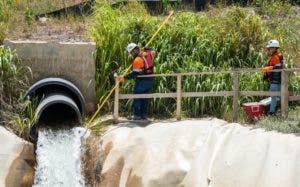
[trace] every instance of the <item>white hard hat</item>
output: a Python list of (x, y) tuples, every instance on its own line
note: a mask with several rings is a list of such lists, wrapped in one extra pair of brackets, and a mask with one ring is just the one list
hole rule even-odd
[(269, 48), (274, 47), (275, 48), (279, 48), (280, 46), (278, 41), (276, 40), (271, 40), (269, 41), (268, 42), (268, 43), (266, 47)]
[(137, 46), (138, 48), (138, 45), (134, 43), (130, 43), (129, 45), (128, 43), (127, 50), (129, 54), (133, 49), (135, 49)]

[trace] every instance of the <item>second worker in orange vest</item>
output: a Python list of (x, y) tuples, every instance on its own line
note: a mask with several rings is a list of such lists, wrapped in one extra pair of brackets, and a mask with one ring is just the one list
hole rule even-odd
[[(271, 70), (278, 69), (282, 69), (284, 64), (283, 59), (283, 55), (278, 50), (280, 46), (279, 47), (279, 42), (276, 40), (270, 40), (267, 45), (267, 52), (270, 57), (267, 66), (265, 66), (262, 70), (265, 74), (265, 79), (269, 82), (270, 86), (269, 91), (280, 91), (281, 85), (281, 72), (270, 72)], [(270, 108), (268, 112), (269, 115), (274, 115), (276, 109), (278, 97), (277, 96), (273, 96), (272, 95), (271, 100)]]

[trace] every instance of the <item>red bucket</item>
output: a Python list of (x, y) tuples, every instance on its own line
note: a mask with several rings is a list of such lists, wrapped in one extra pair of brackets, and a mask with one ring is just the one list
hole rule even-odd
[(262, 103), (256, 102), (252, 102), (248, 103), (245, 103), (243, 104), (243, 108), (245, 112), (249, 117), (253, 119), (257, 119), (264, 115), (264, 107)]

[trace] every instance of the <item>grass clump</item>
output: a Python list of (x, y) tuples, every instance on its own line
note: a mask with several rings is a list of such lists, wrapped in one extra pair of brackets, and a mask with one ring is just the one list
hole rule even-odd
[[(266, 41), (272, 38), (278, 38), (285, 48), (292, 33), (280, 31), (287, 30), (287, 25), (283, 24), (276, 25), (277, 29), (273, 29), (273, 22), (268, 22), (264, 16), (251, 9), (246, 9), (234, 6), (225, 9), (213, 8), (205, 12), (195, 13), (187, 11), (178, 11), (150, 45), (159, 51), (155, 63), (155, 73), (192, 72), (228, 70), (235, 68), (260, 68), (268, 61), (264, 51)], [(97, 95), (99, 99), (114, 86), (113, 73), (127, 68), (131, 62), (125, 48), (129, 42), (134, 42), (143, 46), (158, 27), (164, 16), (151, 16), (141, 4), (129, 3), (114, 9), (105, 3), (98, 3), (95, 7), (94, 21), (92, 25), (91, 34), (97, 45), (96, 80)], [(222, 117), (231, 111), (231, 98), (185, 98), (182, 103), (183, 113), (188, 117), (194, 117), (208, 115)], [(183, 88), (184, 92), (231, 90), (231, 76), (225, 74), (183, 77)], [(265, 90), (267, 85), (262, 82), (263, 73), (247, 73), (240, 77), (240, 90)], [(151, 114), (168, 117), (174, 114), (176, 103), (174, 99), (153, 99), (151, 103)], [(156, 78), (153, 92), (174, 92), (176, 88), (176, 82), (174, 78)], [(132, 82), (126, 82), (122, 85), (121, 92), (130, 93), (132, 89)], [(121, 105), (124, 112), (130, 110), (131, 101), (122, 101)], [(289, 54), (291, 48), (297, 49), (299, 45), (295, 41), (283, 54)], [(289, 67), (293, 66), (293, 57), (286, 55), (287, 59), (286, 63)], [(240, 98), (240, 103), (257, 100), (253, 97)], [(293, 80), (292, 90), (299, 90), (299, 84)]]
[(258, 126), (267, 130), (268, 131), (275, 131), (285, 133), (300, 133), (300, 121), (298, 120), (289, 119), (285, 120), (280, 118), (273, 118), (270, 117), (263, 119), (260, 121), (259, 120)]
[(17, 59), (16, 54), (15, 52), (10, 50), (10, 48), (2, 47), (0, 47), (0, 102), (0, 106), (2, 106), (1, 104), (5, 102), (5, 103), (12, 104), (19, 98), (19, 94), (27, 90), (28, 84), (28, 78), (25, 73), (31, 70), (27, 68), (24, 68), (21, 64), (21, 62)]
[(300, 123), (299, 121), (289, 120), (285, 120), (278, 118), (267, 118), (260, 121), (259, 122), (259, 127), (264, 128), (268, 131), (276, 131), (284, 133), (299, 133), (300, 131)]
[(5, 37), (7, 32), (9, 21), (9, 20), (11, 13), (10, 9), (11, 7), (11, 2), (6, 0), (0, 0), (0, 45), (2, 44), (3, 40)]
[(25, 93), (29, 86), (29, 80), (31, 73), (30, 69), (22, 66), (20, 61), (18, 60), (14, 51), (12, 51), (8, 48), (0, 47), (0, 124), (5, 126), (13, 131), (20, 136), (28, 140), (31, 127), (34, 123), (34, 112), (35, 108), (32, 103), (28, 101), (24, 102), (22, 100), (22, 93)]
[[(2, 44), (4, 39), (9, 31), (10, 30), (14, 30), (15, 23), (18, 22), (16, 25), (19, 24), (18, 18), (19, 20), (20, 18), (19, 17), (25, 18), (26, 16), (25, 11), (27, 6), (28, 9), (28, 5), (27, 1), (21, 0), (0, 0), (0, 45)], [(10, 29), (11, 27), (12, 25), (12, 29)]]
[(300, 108), (299, 106), (297, 107), (293, 107), (293, 108), (289, 110), (289, 114), (287, 119), (285, 119), (279, 116), (270, 116), (266, 117), (261, 120), (256, 124), (258, 127), (266, 129), (268, 131), (275, 131), (285, 133), (300, 133)]

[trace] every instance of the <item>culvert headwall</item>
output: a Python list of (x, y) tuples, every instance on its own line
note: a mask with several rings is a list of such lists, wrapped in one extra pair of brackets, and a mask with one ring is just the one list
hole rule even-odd
[[(95, 86), (95, 61), (94, 54), (96, 50), (95, 43), (93, 42), (67, 42), (45, 41), (30, 41), (26, 40), (22, 41), (5, 40), (4, 45), (11, 48), (12, 50), (16, 50), (17, 55), (24, 65), (30, 67), (32, 72), (33, 77), (30, 84), (35, 84), (36, 82), (49, 77), (58, 77), (72, 82), (80, 91), (85, 101), (85, 108), (87, 112), (93, 113), (96, 109)], [(49, 89), (55, 89), (48, 86)], [(79, 101), (74, 100), (76, 104)]]

